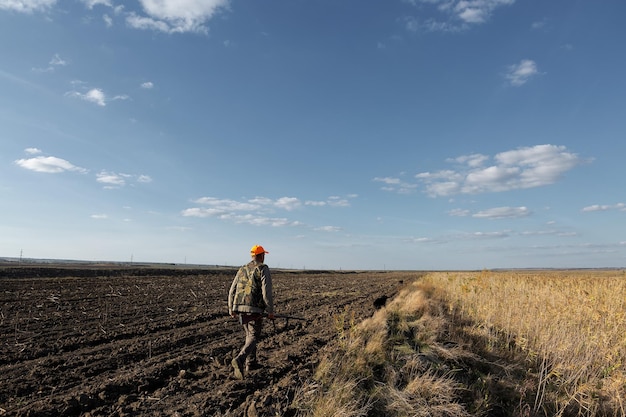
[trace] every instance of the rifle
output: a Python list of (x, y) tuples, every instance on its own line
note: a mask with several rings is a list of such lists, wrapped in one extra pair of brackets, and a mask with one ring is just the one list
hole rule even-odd
[[(274, 319), (285, 319), (285, 323), (283, 327), (283, 330), (287, 328), (289, 324), (290, 319), (303, 321), (308, 322), (309, 320), (305, 318), (301, 317), (286, 315), (278, 314), (274, 314)], [(277, 332), (275, 320), (272, 320), (272, 324), (275, 333)], [(268, 318), (268, 313), (262, 313), (262, 317)]]
[[(274, 318), (277, 319), (286, 319), (287, 324), (289, 319), (304, 321), (308, 322), (309, 320), (305, 318), (295, 316), (278, 314), (274, 314)], [(266, 318), (268, 317), (268, 313), (262, 313), (262, 316)]]
[[(308, 319), (301, 317), (294, 316), (288, 315), (278, 314), (274, 314), (274, 318), (291, 319), (305, 321), (309, 321)], [(267, 318), (269, 314), (267, 313), (262, 313), (262, 316)]]
[[(288, 327), (289, 319), (308, 322), (311, 320), (301, 317), (294, 316), (288, 315), (278, 314), (274, 314), (274, 319), (285, 319), (285, 326), (283, 327)], [(250, 320), (254, 320), (253, 316), (267, 318), (269, 314), (264, 312), (265, 313), (257, 313), (251, 314), (251, 317), (244, 321), (243, 316), (239, 313), (239, 320), (240, 324), (245, 324)], [(272, 320), (273, 327), (276, 329), (275, 320)]]

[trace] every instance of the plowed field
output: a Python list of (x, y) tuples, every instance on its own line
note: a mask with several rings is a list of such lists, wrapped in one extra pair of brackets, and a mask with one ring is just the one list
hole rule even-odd
[(306, 318), (307, 322), (279, 319), (264, 323), (264, 336), (259, 345), (259, 359), (263, 367), (248, 374), (243, 381), (234, 379), (230, 361), (243, 344), (244, 336), (239, 324), (227, 314), (227, 295), (235, 270), (185, 268), (14, 267), (0, 269), (0, 416), (293, 416), (297, 412), (291, 405), (295, 390), (312, 375), (323, 348), (337, 336), (337, 318), (343, 315), (359, 321), (373, 314), (373, 300), (382, 295), (392, 296), (403, 286), (419, 277), (419, 272), (376, 272), (272, 271), (276, 313)]

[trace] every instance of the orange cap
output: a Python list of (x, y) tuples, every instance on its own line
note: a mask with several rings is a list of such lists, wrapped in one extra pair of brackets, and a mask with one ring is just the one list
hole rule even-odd
[(256, 255), (258, 255), (264, 253), (268, 253), (262, 246), (258, 245), (254, 245), (251, 249), (251, 254)]

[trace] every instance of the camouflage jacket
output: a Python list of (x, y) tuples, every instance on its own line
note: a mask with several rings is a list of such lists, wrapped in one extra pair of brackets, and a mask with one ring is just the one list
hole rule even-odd
[(247, 313), (263, 313), (261, 312), (273, 313), (273, 300), (271, 274), (268, 266), (253, 260), (251, 262), (241, 267), (238, 271), (232, 283), (229, 292), (228, 301), (229, 315), (234, 312)]

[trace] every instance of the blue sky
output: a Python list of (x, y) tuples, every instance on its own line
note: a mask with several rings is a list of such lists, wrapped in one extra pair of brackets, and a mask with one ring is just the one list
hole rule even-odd
[(287, 1), (191, 0), (0, 0), (0, 256), (94, 260), (238, 265), (247, 261), (250, 246), (261, 243), (270, 253), (265, 260), (273, 267), (348, 269), (467, 269), (543, 267), (622, 267), (626, 265), (626, 200), (623, 183), (626, 123), (625, 1), (535, 0), (291, 0)]

